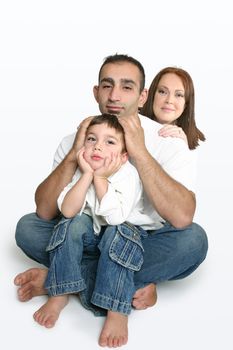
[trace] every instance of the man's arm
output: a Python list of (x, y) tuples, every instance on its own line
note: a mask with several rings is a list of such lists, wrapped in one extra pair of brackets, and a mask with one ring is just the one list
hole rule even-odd
[(190, 191), (184, 186), (175, 180), (166, 173), (160, 165), (149, 153), (146, 148), (144, 138), (144, 132), (138, 116), (133, 116), (131, 117), (120, 117), (119, 119), (124, 129), (127, 149), (129, 155), (137, 169), (143, 185), (143, 187), (149, 199), (159, 215), (169, 222), (175, 227), (180, 228), (187, 226), (191, 223), (194, 215), (196, 205), (194, 193)]
[(77, 167), (77, 160), (76, 155), (83, 145), (86, 132), (88, 126), (92, 117), (88, 117), (81, 123), (76, 134), (76, 136), (71, 149), (61, 162), (55, 169), (38, 187), (35, 193), (36, 212), (39, 217), (43, 219), (50, 220), (57, 216), (59, 213), (57, 202), (58, 197), (64, 188), (71, 180), (74, 174)]
[(134, 163), (139, 173), (145, 191), (149, 199), (156, 210), (164, 219), (171, 223), (174, 227), (181, 228), (191, 224), (194, 215), (196, 204), (194, 193), (190, 191), (185, 187), (172, 178), (166, 173), (155, 159), (146, 151), (137, 154), (137, 156), (133, 158)]
[(68, 154), (63, 160), (56, 168), (38, 187), (35, 193), (36, 211), (37, 215), (43, 219), (50, 220), (57, 216), (59, 212), (57, 204), (57, 198), (64, 188), (71, 180), (77, 167), (77, 163), (75, 159), (72, 159), (71, 154)]

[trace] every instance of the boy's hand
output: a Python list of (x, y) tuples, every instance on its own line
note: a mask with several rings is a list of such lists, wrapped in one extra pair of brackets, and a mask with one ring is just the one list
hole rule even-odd
[(122, 155), (120, 153), (116, 154), (111, 153), (111, 158), (106, 158), (102, 167), (94, 171), (94, 176), (96, 177), (100, 177), (107, 178), (112, 175), (119, 170), (121, 166), (123, 163), (122, 159)]
[(85, 150), (84, 146), (77, 152), (76, 156), (77, 158), (77, 162), (81, 172), (84, 173), (92, 173), (93, 175), (93, 169), (91, 167), (86, 161), (84, 157)]

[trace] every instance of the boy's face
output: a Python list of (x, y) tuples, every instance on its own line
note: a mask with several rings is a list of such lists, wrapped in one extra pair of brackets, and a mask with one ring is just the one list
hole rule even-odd
[(95, 86), (93, 90), (96, 101), (98, 102), (101, 113), (108, 113), (120, 116), (130, 116), (138, 113), (138, 108), (143, 106), (147, 97), (147, 91), (144, 89), (140, 94), (140, 72), (137, 66), (128, 62), (120, 62), (118, 63), (109, 63), (103, 66), (100, 77), (99, 86)]
[(94, 170), (101, 168), (104, 164), (106, 158), (112, 159), (113, 156), (120, 155), (124, 164), (127, 159), (127, 154), (124, 150), (125, 147), (123, 135), (119, 132), (118, 132), (113, 128), (108, 127), (106, 124), (98, 124), (92, 126), (88, 128), (85, 140), (84, 147), (85, 147), (84, 158), (87, 162), (92, 168)]

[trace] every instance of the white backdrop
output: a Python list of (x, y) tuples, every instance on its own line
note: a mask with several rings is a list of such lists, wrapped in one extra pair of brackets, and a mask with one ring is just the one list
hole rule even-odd
[(12, 280), (17, 273), (37, 264), (25, 257), (15, 244), (14, 237), (15, 226), (21, 215), (35, 210), (34, 199), (35, 188), (50, 173), (54, 152), (62, 137), (74, 131), (82, 118), (99, 112), (92, 94), (92, 86), (96, 84), (99, 67), (106, 56), (116, 53), (126, 53), (133, 56), (143, 63), (147, 77), (146, 82), (147, 88), (156, 73), (165, 66), (175, 65), (188, 70), (194, 81), (196, 96), (196, 117), (198, 126), (206, 135), (207, 141), (200, 146), (199, 153), (197, 199), (198, 203), (195, 220), (206, 229), (210, 245), (207, 259), (195, 273), (185, 280), (163, 284), (158, 287), (159, 299), (156, 307), (142, 312), (133, 312), (129, 320), (129, 342), (124, 349), (136, 349), (151, 345), (161, 350), (212, 349), (232, 349), (232, 339), (230, 335), (230, 321), (233, 308), (232, 295), (233, 291), (232, 274), (232, 233), (229, 225), (232, 212), (232, 132), (233, 105), (232, 94), (233, 71), (232, 36), (233, 26), (229, 0), (207, 2), (178, 0), (157, 1), (119, 0), (112, 2), (105, 0), (86, 0), (82, 3), (77, 1), (47, 0), (1, 0), (0, 5), (0, 136), (1, 158), (0, 163), (1, 219), (0, 252), (1, 334), (0, 341), (5, 344), (3, 349), (46, 349), (53, 344), (59, 350), (71, 345), (84, 349), (98, 349), (97, 340), (103, 320), (96, 318), (82, 308), (74, 298), (64, 311), (54, 329), (46, 330), (34, 322), (31, 315), (44, 301), (43, 296), (26, 303), (18, 302)]

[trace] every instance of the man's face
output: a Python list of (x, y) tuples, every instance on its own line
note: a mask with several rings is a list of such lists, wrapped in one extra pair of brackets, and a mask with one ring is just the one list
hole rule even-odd
[(138, 114), (138, 108), (143, 106), (147, 97), (147, 93), (144, 89), (140, 94), (140, 72), (137, 66), (128, 62), (118, 62), (116, 63), (110, 63), (103, 66), (100, 77), (99, 86), (95, 86), (93, 91), (101, 113), (108, 113), (120, 116), (128, 116)]

